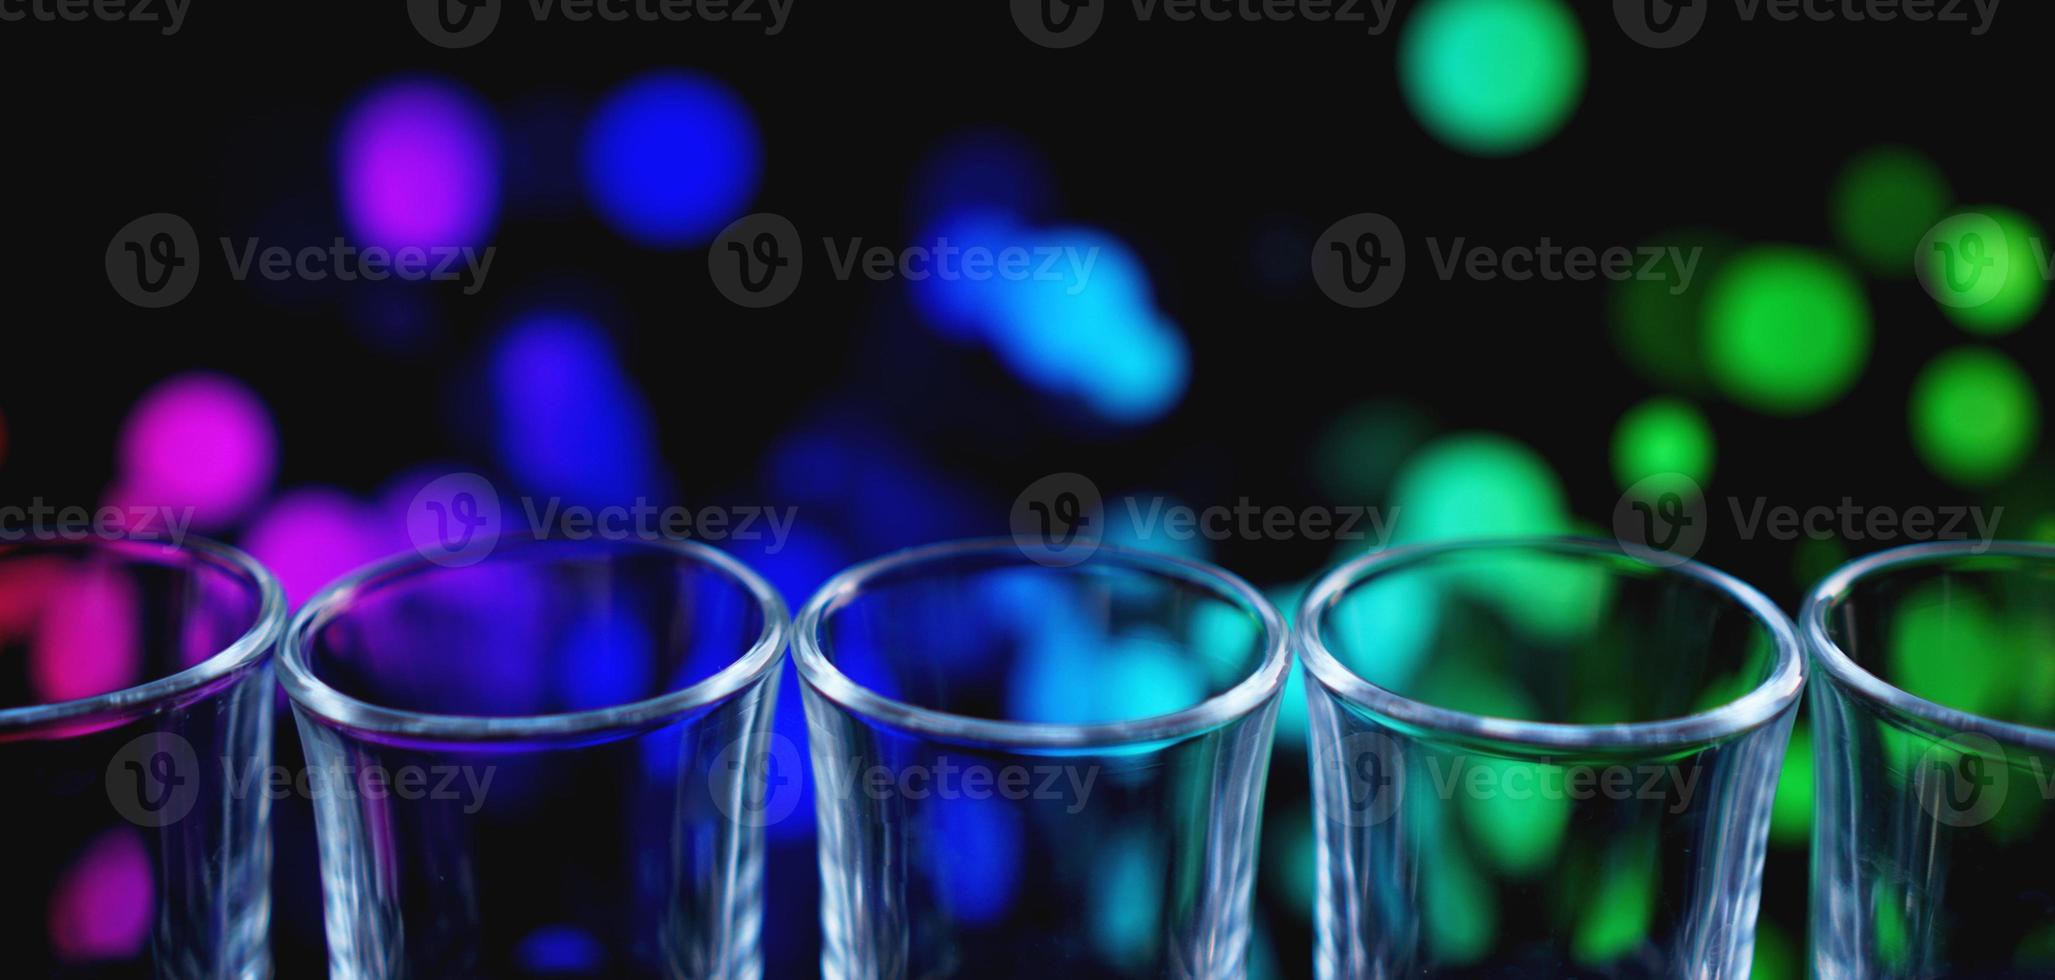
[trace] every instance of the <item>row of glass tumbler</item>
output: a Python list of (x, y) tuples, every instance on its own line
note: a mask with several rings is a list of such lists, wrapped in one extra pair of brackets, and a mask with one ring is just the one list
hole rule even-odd
[[(1252, 587), (1213, 566), (1107, 547), (1074, 564), (1034, 562), (1011, 542), (970, 542), (906, 551), (844, 572), (807, 603), (791, 632), (806, 698), (822, 865), (823, 972), (830, 977), (1243, 977), (1266, 763), (1295, 644), (1306, 670), (1318, 847), (1316, 968), (1321, 976), (1746, 976), (1776, 776), (1805, 674), (1793, 625), (1753, 588), (1706, 567), (1625, 554), (1606, 542), (1566, 540), (1440, 544), (1369, 555), (1328, 572), (1306, 595), (1293, 645), (1279, 615)], [(47, 915), (0, 918), (0, 938), (20, 975), (268, 976), (268, 804), (283, 791), (315, 799), (332, 976), (446, 978), (557, 975), (759, 977), (764, 827), (798, 815), (800, 751), (770, 730), (788, 622), (776, 591), (732, 557), (690, 542), (505, 541), (475, 565), (399, 558), (338, 582), (288, 622), (278, 584), (246, 555), (215, 544), (124, 541), (0, 550), (0, 761), (15, 778), (15, 836), (0, 894)], [(1818, 587), (1802, 618), (1822, 678), (1813, 688), (1818, 781), (1812, 967), (1820, 977), (2029, 976), (2055, 971), (2048, 775), (2055, 770), (2055, 548), (1916, 546), (1857, 561)], [(273, 647), (309, 766), (271, 776)], [(53, 700), (49, 690), (137, 674), (157, 679), (103, 696)], [(1974, 716), (1901, 690), (1936, 684), (2003, 710)]]

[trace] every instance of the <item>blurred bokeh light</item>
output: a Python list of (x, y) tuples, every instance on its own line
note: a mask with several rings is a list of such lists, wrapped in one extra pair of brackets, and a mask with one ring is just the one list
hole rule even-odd
[(1773, 415), (1797, 415), (1812, 412), (1839, 399), (1856, 383), (1868, 358), (1872, 330), (1869, 303), (1860, 280), (1838, 260), (1812, 250), (1781, 244), (1749, 247), (1722, 267), (1710, 286), (1706, 312), (1705, 360), (1713, 381), (1727, 395), (1743, 405)]
[(1864, 150), (1849, 160), (1834, 182), (1831, 203), (1835, 232), (1841, 244), (1872, 274), (1904, 278), (1913, 274), (1916, 250), (1925, 233), (1944, 216), (1952, 202), (1952, 191), (1939, 166), (1918, 151), (1899, 145), (1883, 145)]
[(1487, 156), (1511, 155), (1530, 149), (1554, 135), (1574, 111), (1583, 93), (1586, 73), (1585, 43), (1576, 16), (1558, 0), (1427, 0), (1406, 21), (1399, 51), (1400, 82), (1407, 101), (1417, 118), (1434, 136), (1460, 151)]
[(338, 143), (338, 169), (343, 217), (359, 245), (390, 249), (477, 246), (489, 238), (499, 205), (500, 181), (499, 141), (488, 108), (464, 90), (443, 81), (407, 78), (372, 88), (343, 118)]
[(2014, 472), (2030, 456), (2039, 435), (2039, 401), (2032, 381), (2025, 371), (2003, 354), (1990, 348), (1970, 346), (1947, 351), (1927, 364), (1913, 384), (1910, 407), (1912, 440), (1922, 459), (1937, 473), (1953, 482), (1973, 486), (1988, 485)]
[(218, 374), (199, 373), (176, 376), (156, 385), (142, 396), (126, 421), (119, 438), (120, 477), (110, 503), (192, 509), (192, 525), (197, 530), (213, 530), (232, 524), (259, 502), (268, 490), (275, 472), (277, 437), (268, 411), (259, 397), (240, 382)]
[(754, 117), (740, 96), (710, 76), (677, 70), (660, 70), (634, 78), (609, 95), (594, 116), (584, 137), (583, 163), (586, 188), (601, 217), (620, 234), (648, 248), (682, 248), (706, 244), (727, 224), (746, 212), (760, 184), (764, 150)]

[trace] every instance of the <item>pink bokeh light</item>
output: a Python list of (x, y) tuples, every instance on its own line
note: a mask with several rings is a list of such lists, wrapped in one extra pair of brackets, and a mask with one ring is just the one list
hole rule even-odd
[(267, 409), (255, 393), (234, 379), (212, 374), (198, 373), (172, 377), (146, 392), (129, 417), (120, 436), (121, 483), (108, 502), (121, 506), (147, 505), (192, 510), (192, 526), (199, 530), (217, 529), (233, 523), (261, 499), (272, 481), (276, 462), (276, 434)]
[(253, 522), (244, 542), (247, 550), (279, 576), (290, 604), (297, 608), (323, 586), (355, 568), (382, 557), (394, 549), (387, 545), (392, 535), (379, 532), (375, 508), (339, 490), (323, 487), (293, 489), (283, 494)]
[(366, 94), (341, 122), (338, 150), (338, 175), (343, 215), (351, 231), (363, 245), (395, 249), (403, 247), (456, 247), (483, 243), (495, 220), (500, 184), (497, 134), (484, 106), (454, 85), (428, 80), (412, 79), (387, 83)]
[(134, 586), (121, 569), (105, 566), (81, 565), (61, 569), (55, 581), (44, 583), (30, 651), (29, 674), (32, 687), (46, 703), (92, 697), (134, 685), (141, 671), (137, 599)]
[(136, 829), (123, 827), (108, 831), (89, 843), (77, 860), (59, 878), (47, 904), (48, 927), (52, 949), (62, 962), (79, 963), (129, 959), (141, 954), (147, 941), (154, 904), (153, 876), (147, 852)]

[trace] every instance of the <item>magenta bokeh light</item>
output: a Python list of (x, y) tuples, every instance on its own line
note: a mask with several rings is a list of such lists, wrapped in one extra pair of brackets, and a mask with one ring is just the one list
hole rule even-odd
[(346, 115), (339, 130), (338, 175), (343, 216), (358, 245), (395, 249), (403, 247), (453, 247), (482, 244), (494, 224), (500, 189), (499, 142), (486, 108), (466, 92), (446, 83), (417, 79), (386, 83), (370, 91)]
[(359, 566), (387, 555), (392, 534), (380, 532), (374, 508), (337, 489), (315, 487), (296, 489), (283, 494), (253, 523), (244, 541), (246, 549), (279, 577), (291, 606), (298, 607), (323, 586)]
[(140, 954), (147, 942), (154, 904), (153, 879), (149, 856), (136, 829), (122, 827), (106, 832), (89, 843), (77, 860), (60, 876), (47, 903), (48, 927), (52, 949), (63, 962), (76, 963), (129, 959)]
[(158, 506), (192, 510), (193, 529), (214, 530), (232, 523), (260, 500), (272, 481), (276, 455), (276, 434), (264, 404), (252, 391), (232, 379), (212, 374), (191, 374), (168, 379), (145, 394), (129, 417), (120, 438), (121, 483), (108, 502), (121, 506)]
[(142, 652), (137, 631), (141, 614), (134, 585), (121, 570), (107, 566), (80, 565), (63, 569), (57, 582), (45, 582), (29, 662), (31, 685), (43, 701), (52, 702), (92, 697), (129, 687), (140, 681)]

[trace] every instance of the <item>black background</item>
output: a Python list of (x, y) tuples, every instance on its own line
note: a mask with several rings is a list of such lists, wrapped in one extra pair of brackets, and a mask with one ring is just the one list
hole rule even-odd
[[(1329, 303), (1305, 275), (1305, 249), (1331, 221), (1364, 210), (1391, 215), (1411, 239), (1464, 236), (1481, 244), (1635, 245), (1684, 227), (1833, 249), (1828, 189), (1850, 154), (1879, 142), (1907, 143), (1940, 162), (1962, 204), (2002, 203), (2045, 221), (2055, 214), (2045, 170), (2048, 10), (2019, 0), (2003, 4), (1987, 37), (1958, 24), (1739, 21), (1723, 1), (1697, 40), (1672, 51), (1641, 48), (1619, 32), (1607, 4), (1578, 4), (1590, 61), (1583, 102), (1554, 139), (1511, 159), (1468, 158), (1431, 139), (1406, 110), (1394, 63), (1399, 28), (1378, 37), (1346, 24), (1140, 23), (1122, 2), (1081, 48), (1051, 52), (1022, 38), (1001, 2), (798, 3), (777, 37), (745, 25), (535, 22), (525, 4), (509, 4), (494, 35), (474, 49), (442, 50), (419, 37), (399, 3), (194, 3), (176, 37), (145, 24), (0, 23), (0, 96), (6, 111), (0, 274), (7, 282), (0, 401), (10, 431), (0, 496), (93, 503), (112, 478), (114, 433), (140, 392), (168, 375), (202, 367), (242, 378), (270, 404), (283, 440), (279, 486), (322, 483), (368, 492), (411, 463), (481, 454), (449, 404), (470, 398), (484, 337), (537, 295), (602, 296), (604, 317), (655, 412), (681, 494), (752, 485), (771, 438), (828, 405), (875, 419), (990, 496), (992, 534), (1017, 490), (1041, 474), (1074, 469), (1112, 487), (1160, 487), (1193, 502), (1321, 503), (1309, 479), (1310, 444), (1345, 407), (1376, 397), (1420, 405), (1442, 430), (1493, 429), (1534, 446), (1562, 475), (1576, 514), (1602, 528), (1618, 496), (1607, 457), (1612, 423), (1659, 387), (1629, 371), (1607, 329), (1603, 283), (1440, 282), (1416, 272), (1393, 301), (1364, 312)], [(916, 162), (942, 138), (973, 126), (1004, 126), (1044, 150), (1057, 178), (1056, 217), (1108, 230), (1134, 248), (1193, 351), (1192, 385), (1175, 412), (1142, 429), (1094, 427), (1033, 395), (984, 352), (923, 341), (898, 284), (811, 278), (792, 300), (765, 312), (734, 308), (707, 281), (703, 252), (639, 249), (594, 219), (576, 189), (576, 122), (599, 95), (653, 66), (688, 66), (724, 79), (752, 105), (767, 148), (757, 208), (789, 215), (807, 233), (907, 241), (906, 195)], [(551, 207), (501, 212), (490, 286), (475, 297), (435, 292), (440, 331), (412, 350), (375, 346), (349, 325), (344, 290), (264, 289), (218, 275), (219, 235), (320, 243), (340, 232), (332, 162), (335, 119), (372, 82), (417, 72), (459, 80), (494, 105), (508, 131), (566, 126), (567, 139), (524, 138), (506, 167), (530, 169), (564, 196)], [(2044, 451), (2029, 474), (1981, 495), (1940, 483), (1912, 456), (1904, 397), (1920, 364), (1967, 339), (1910, 279), (1869, 280), (1873, 349), (1860, 383), (1836, 405), (1797, 420), (1770, 418), (1712, 397), (1701, 400), (1720, 438), (1713, 493), (1798, 506), (2004, 504), (2009, 537), (2046, 511)], [(215, 263), (188, 300), (164, 311), (131, 307), (106, 282), (101, 255), (118, 227), (156, 210), (185, 215)], [(1699, 556), (1796, 605), (1790, 544), (1714, 533)], [(1298, 580), (1329, 556), (1325, 544), (1224, 542), (1214, 558), (1260, 583)], [(281, 877), (281, 976), (319, 975), (310, 881)], [(1772, 857), (1765, 914), (1799, 927), (1804, 887), (1801, 855)], [(1996, 345), (2044, 378), (2046, 312)], [(806, 967), (810, 930), (772, 928), (774, 974)], [(1276, 943), (1288, 973), (1309, 961), (1303, 926), (1278, 918)], [(773, 889), (811, 887), (804, 854), (774, 862)]]

